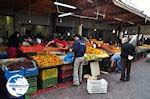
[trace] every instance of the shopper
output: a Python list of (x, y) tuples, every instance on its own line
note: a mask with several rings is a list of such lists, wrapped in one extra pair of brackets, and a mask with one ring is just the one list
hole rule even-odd
[(19, 45), (19, 34), (20, 36), (19, 32), (13, 32), (15, 33), (11, 35), (8, 40), (9, 42), (8, 47), (8, 51), (7, 51), (9, 59), (10, 58), (16, 58), (17, 56), (18, 49)]
[(128, 43), (128, 39), (127, 38), (123, 38), (122, 40), (122, 44), (123, 44), (121, 48), (121, 59), (122, 69), (121, 76), (120, 80), (122, 81), (126, 81), (124, 80), (129, 81), (130, 79), (130, 74), (131, 66), (131, 62), (133, 59), (135, 52), (135, 47), (130, 43)]
[(119, 51), (118, 53), (116, 53), (112, 56), (111, 57), (111, 66), (109, 72), (115, 72), (113, 71), (117, 72), (120, 72), (122, 70), (121, 59), (120, 53), (121, 54)]
[(75, 58), (74, 62), (73, 73), (73, 82), (74, 80), (73, 85), (78, 85), (76, 86), (80, 85), (80, 84), (82, 81), (82, 75), (84, 62), (84, 58), (83, 57), (86, 51), (86, 46), (82, 38), (80, 37), (82, 36), (76, 35), (75, 36), (75, 41), (73, 46), (73, 50)]

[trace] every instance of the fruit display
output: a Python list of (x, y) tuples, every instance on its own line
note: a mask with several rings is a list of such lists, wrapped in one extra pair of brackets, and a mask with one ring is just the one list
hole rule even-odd
[(0, 52), (2, 52), (7, 50), (7, 46), (5, 46), (1, 45), (0, 48)]
[(43, 50), (44, 48), (44, 46), (39, 44), (35, 44), (37, 45), (29, 46), (20, 46), (20, 50), (25, 53), (34, 52), (39, 52)]
[(32, 58), (36, 61), (40, 68), (41, 67), (48, 67), (52, 66), (61, 65), (63, 62), (58, 56), (53, 54), (48, 54), (50, 55), (41, 55), (33, 56)]
[(103, 41), (99, 41), (95, 39), (90, 39), (90, 41), (98, 45), (104, 44), (103, 43)]
[(104, 43), (101, 45), (101, 48), (109, 52), (113, 53), (120, 52), (121, 49), (118, 47), (114, 45), (111, 45)]
[(91, 46), (93, 45), (89, 42), (85, 42), (86, 46)]
[(97, 55), (93, 54), (88, 54), (84, 56), (84, 59), (87, 60), (93, 60), (101, 58)]
[(13, 62), (9, 62), (7, 63), (8, 65), (7, 66), (8, 70), (12, 71), (19, 70), (24, 68), (25, 69), (34, 68), (34, 66), (32, 62), (33, 61), (28, 60), (30, 59), (26, 59), (22, 61)]
[(121, 50), (121, 48), (117, 46), (113, 45), (110, 45), (110, 47), (113, 51), (114, 53), (122, 51)]
[(105, 57), (109, 57), (109, 56), (104, 50), (90, 47), (87, 46), (86, 51), (87, 56), (88, 54), (95, 55), (98, 57), (104, 58)]
[(45, 47), (44, 50), (48, 52), (54, 52), (66, 50), (62, 48), (50, 47)]
[(138, 46), (138, 48), (145, 49), (150, 49), (150, 45), (146, 44), (141, 45), (143, 46)]

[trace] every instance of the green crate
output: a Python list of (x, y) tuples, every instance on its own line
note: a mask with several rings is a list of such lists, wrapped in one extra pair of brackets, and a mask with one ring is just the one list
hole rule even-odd
[(51, 68), (53, 69), (49, 69), (41, 70), (39, 76), (37, 76), (41, 79), (40, 80), (44, 81), (51, 78), (58, 77), (58, 69), (56, 68)]
[(58, 81), (58, 78), (54, 77), (55, 78), (51, 78), (43, 81), (39, 81), (41, 82), (37, 84), (39, 84), (38, 87), (41, 88), (46, 88), (51, 87), (56, 85)]
[(24, 97), (24, 99), (31, 99), (31, 94), (25, 94)]
[(38, 86), (37, 85), (37, 76), (31, 76), (33, 77), (28, 77), (26, 78), (28, 82), (30, 87)]
[(37, 86), (33, 87), (29, 87), (27, 93), (25, 94), (31, 94), (37, 91)]

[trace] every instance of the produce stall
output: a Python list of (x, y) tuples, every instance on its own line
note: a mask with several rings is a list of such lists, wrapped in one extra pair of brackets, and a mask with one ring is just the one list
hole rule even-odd
[(136, 49), (136, 57), (134, 58), (138, 59), (144, 57), (146, 57), (147, 53), (150, 49), (150, 45), (144, 44), (141, 46), (137, 46)]
[[(2, 94), (6, 96), (6, 98), (15, 98), (14, 96), (10, 95), (6, 89), (6, 87), (5, 87), (6, 85), (7, 80), (14, 75), (19, 74), (17, 75), (21, 75), (25, 77), (26, 77), (27, 80), (29, 84), (29, 87), (27, 93), (23, 96), (27, 98), (25, 99), (29, 99), (28, 97), (32, 94), (37, 91), (37, 75), (39, 74), (38, 69), (38, 67), (37, 67), (35, 62), (31, 60), (24, 58), (16, 58), (12, 59), (6, 59), (0, 60), (0, 64), (2, 75), (0, 76), (4, 76), (2, 78), (2, 82), (0, 82), (6, 84), (1, 88), (5, 89)], [(24, 97), (20, 97), (20, 99), (22, 98)]]
[[(46, 89), (58, 86), (60, 84), (68, 84), (68, 83), (72, 84), (73, 78), (73, 65), (72, 61), (70, 62), (66, 62), (65, 60), (65, 56), (70, 53), (68, 53), (69, 50), (65, 48), (60, 48), (51, 46), (46, 48), (44, 44), (35, 44), (31, 46), (20, 46), (20, 50), (30, 58), (31, 59), (24, 58), (8, 59), (4, 59), (0, 61), (1, 73), (5, 76), (0, 78), (5, 84), (7, 80), (8, 80), (10, 76), (14, 75), (14, 72), (11, 71), (16, 71), (15, 74), (19, 74), (25, 76), (28, 81), (29, 85), (29, 88), (27, 92), (24, 96), (25, 99), (29, 99), (33, 94), (37, 92), (46, 90)], [(117, 52), (120, 52), (120, 47), (119, 47), (115, 45), (110, 45), (101, 41), (99, 41), (95, 39), (90, 39), (90, 42), (85, 42), (86, 46), (86, 53), (84, 57), (85, 59), (85, 65), (89, 65), (91, 73), (92, 76), (96, 76), (100, 75), (100, 71), (105, 69), (105, 67), (109, 67), (110, 65), (110, 56)], [(139, 53), (144, 52), (150, 49), (148, 45), (144, 45), (142, 46), (138, 46), (138, 51)], [(72, 46), (74, 41), (68, 41), (69, 46)], [(8, 94), (7, 97), (11, 97), (7, 92), (3, 93), (0, 93), (1, 94)], [(95, 48), (94, 49), (93, 44), (97, 44)], [(5, 80), (3, 79), (2, 78), (5, 78)]]

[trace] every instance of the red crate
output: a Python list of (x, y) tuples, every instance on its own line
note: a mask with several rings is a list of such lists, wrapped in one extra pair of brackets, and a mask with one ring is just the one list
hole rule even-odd
[(60, 70), (59, 73), (59, 78), (65, 78), (73, 75), (73, 70), (71, 69), (69, 70)]
[(64, 64), (66, 65), (62, 65), (61, 70), (64, 70), (62, 71), (73, 69), (73, 68), (72, 64)]

